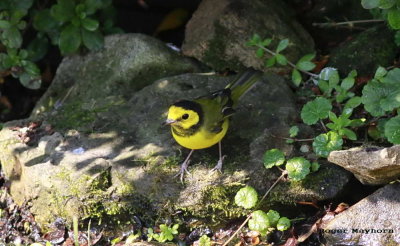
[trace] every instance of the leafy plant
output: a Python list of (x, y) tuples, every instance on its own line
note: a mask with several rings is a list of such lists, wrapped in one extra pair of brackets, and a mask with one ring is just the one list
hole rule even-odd
[(247, 209), (251, 208), (255, 206), (258, 200), (258, 196), (257, 192), (254, 188), (250, 186), (245, 186), (247, 187), (242, 188), (236, 193), (235, 198), (235, 203), (239, 206), (243, 207)]
[(263, 159), (265, 168), (270, 168), (274, 166), (279, 166), (285, 163), (285, 156), (283, 152), (278, 149), (271, 149), (267, 151), (266, 151)]
[(158, 242), (163, 243), (167, 241), (171, 241), (174, 239), (174, 235), (177, 235), (178, 233), (179, 224), (175, 224), (171, 227), (170, 227), (165, 224), (161, 224), (160, 226), (160, 230), (161, 232), (159, 234), (155, 233), (154, 232), (152, 228), (149, 228), (148, 231), (147, 238), (148, 236), (148, 241), (150, 241), (153, 239), (157, 240)]
[(296, 157), (287, 161), (286, 165), (286, 169), (288, 173), (288, 177), (292, 180), (297, 181), (299, 181), (303, 179), (310, 173), (310, 169), (311, 165), (309, 161), (302, 157)]
[(276, 65), (276, 64), (284, 66), (288, 65), (292, 67), (292, 79), (293, 83), (297, 86), (301, 83), (302, 79), (301, 72), (315, 77), (316, 75), (309, 72), (315, 68), (315, 64), (311, 61), (315, 58), (315, 54), (308, 54), (299, 59), (299, 61), (295, 64), (289, 61), (282, 53), (289, 45), (290, 43), (288, 39), (283, 39), (279, 41), (274, 50), (267, 48), (273, 43), (273, 39), (270, 38), (262, 39), (258, 34), (254, 34), (252, 38), (245, 44), (250, 47), (254, 46), (257, 48), (255, 53), (258, 58), (264, 58), (265, 54), (268, 53), (268, 58), (265, 58), (265, 67), (271, 67)]
[(199, 246), (211, 246), (211, 239), (206, 235), (204, 235), (200, 237), (199, 242)]
[(340, 150), (343, 144), (343, 140), (341, 136), (337, 133), (333, 131), (329, 131), (329, 132), (325, 134), (321, 134), (316, 137), (315, 138), (313, 144), (312, 144), (314, 152), (319, 156), (327, 158), (329, 154), (332, 151), (336, 150)]

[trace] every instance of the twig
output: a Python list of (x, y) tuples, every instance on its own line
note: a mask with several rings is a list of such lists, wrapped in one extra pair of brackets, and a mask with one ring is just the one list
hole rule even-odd
[(320, 122), (325, 132), (329, 132), (328, 131), (325, 125), (321, 119)]
[[(256, 47), (260, 48), (267, 52), (268, 53), (273, 56), (277, 56), (275, 55), (278, 54), (269, 49), (265, 47), (260, 45), (256, 45)], [(306, 71), (300, 70), (298, 70), (310, 76), (315, 78), (319, 76), (319, 75)], [(293, 68), (296, 68), (296, 65), (293, 63), (289, 61), (287, 61), (288, 65), (289, 65)]]
[(79, 237), (78, 222), (78, 218), (77, 216), (73, 216), (73, 228), (74, 240), (74, 244), (75, 246), (79, 246)]
[(288, 140), (292, 140), (298, 142), (307, 142), (315, 140), (312, 138), (306, 139), (302, 139), (292, 138), (282, 137), (276, 136), (271, 134), (272, 137), (283, 139)]
[[(281, 175), (271, 186), (266, 192), (255, 207), (257, 208), (266, 197), (273, 188), (277, 185), (280, 180), (282, 180), (287, 173), (287, 172), (288, 171), (284, 170)], [(245, 220), (239, 227), (231, 236), (222, 246), (226, 246), (237, 234), (245, 225), (249, 220), (251, 218), (251, 214), (249, 214)]]
[(351, 26), (355, 24), (367, 23), (371, 23), (382, 22), (385, 20), (377, 19), (371, 19), (369, 20), (359, 20), (351, 21), (339, 22), (335, 22), (317, 23), (312, 23), (313, 26), (324, 27), (332, 27), (342, 25), (346, 25)]

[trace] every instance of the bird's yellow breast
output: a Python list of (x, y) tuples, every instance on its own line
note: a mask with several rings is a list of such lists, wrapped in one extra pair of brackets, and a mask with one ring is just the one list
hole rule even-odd
[(229, 124), (229, 120), (227, 118), (222, 125), (222, 129), (220, 132), (216, 133), (210, 132), (203, 128), (200, 128), (195, 134), (188, 136), (180, 136), (176, 135), (172, 130), (172, 134), (175, 140), (182, 146), (189, 149), (202, 149), (210, 147), (216, 144), (221, 141), (221, 140), (225, 135), (228, 129)]

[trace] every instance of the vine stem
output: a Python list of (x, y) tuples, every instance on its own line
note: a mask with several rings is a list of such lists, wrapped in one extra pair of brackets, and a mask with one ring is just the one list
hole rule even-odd
[(343, 25), (348, 25), (350, 26), (354, 24), (369, 23), (383, 22), (385, 20), (377, 19), (371, 19), (367, 20), (357, 20), (351, 21), (339, 22), (335, 22), (317, 23), (312, 23), (313, 26), (326, 27), (336, 26)]
[[(285, 170), (284, 170), (281, 175), (271, 186), (266, 192), (262, 198), (260, 200), (256, 206), (257, 208), (261, 203), (267, 196), (270, 192), (278, 183), (280, 181), (287, 175), (287, 171)], [(227, 246), (229, 242), (233, 240), (233, 239), (237, 234), (246, 224), (250, 219), (251, 218), (251, 214), (249, 214), (245, 220), (239, 227), (231, 236), (222, 246)]]
[[(278, 54), (269, 49), (265, 47), (260, 45), (256, 45), (256, 47), (260, 48), (267, 52), (269, 54), (273, 56), (275, 56)], [(301, 71), (303, 73), (315, 78), (319, 76), (318, 75), (307, 71), (298, 70)], [(292, 68), (296, 68), (296, 65), (288, 60), (287, 59), (288, 66), (289, 64)]]

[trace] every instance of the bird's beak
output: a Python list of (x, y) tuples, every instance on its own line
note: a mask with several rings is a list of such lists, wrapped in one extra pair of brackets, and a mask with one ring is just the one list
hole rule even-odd
[(170, 125), (177, 122), (177, 120), (169, 119), (166, 120), (166, 121), (162, 123), (163, 126), (168, 125)]

